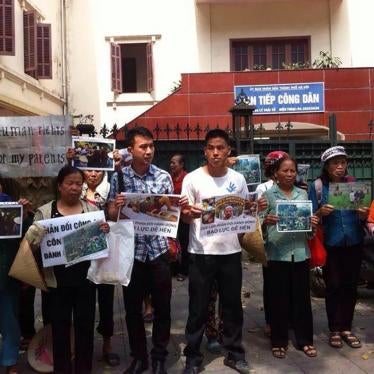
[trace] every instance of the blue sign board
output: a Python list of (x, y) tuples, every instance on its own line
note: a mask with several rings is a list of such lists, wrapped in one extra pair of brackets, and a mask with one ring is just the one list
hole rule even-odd
[(284, 84), (258, 85), (234, 86), (235, 101), (244, 95), (247, 103), (256, 106), (254, 114), (272, 114), (297, 113), (324, 112), (324, 82), (315, 82), (311, 83), (292, 83)]

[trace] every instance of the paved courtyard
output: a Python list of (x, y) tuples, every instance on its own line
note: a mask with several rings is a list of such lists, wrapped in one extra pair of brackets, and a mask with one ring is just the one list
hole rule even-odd
[[(324, 303), (323, 299), (313, 298), (315, 344), (318, 350), (318, 358), (308, 358), (294, 347), (292, 334), (290, 334), (290, 342), (287, 358), (282, 360), (274, 358), (271, 353), (269, 339), (264, 336), (263, 329), (264, 323), (262, 307), (262, 277), (260, 265), (248, 263), (243, 261), (243, 293), (244, 321), (243, 335), (245, 346), (252, 373), (266, 374), (277, 373), (327, 373), (331, 374), (344, 372), (349, 374), (368, 373), (374, 373), (374, 290), (359, 288), (360, 298), (356, 308), (354, 330), (363, 342), (363, 347), (355, 350), (345, 346), (341, 349), (333, 349), (328, 345), (327, 324)], [(172, 313), (172, 327), (167, 366), (169, 373), (181, 373), (184, 366), (185, 359), (182, 352), (185, 345), (184, 338), (184, 330), (187, 317), (188, 293), (188, 280), (180, 283), (174, 279), (173, 284)], [(115, 334), (113, 338), (114, 351), (121, 355), (121, 366), (114, 368), (108, 367), (100, 360), (101, 344), (101, 336), (97, 334), (95, 339), (94, 374), (122, 373), (130, 361), (123, 308), (122, 291), (118, 287), (115, 298)], [(204, 371), (219, 374), (235, 372), (223, 365), (223, 356), (216, 356), (205, 352), (205, 337), (202, 346), (205, 355), (204, 366)], [(24, 352), (21, 356), (20, 368), (22, 373), (33, 373), (26, 363)], [(37, 327), (41, 325), (40, 303), (37, 299)], [(147, 328), (150, 346), (151, 324), (147, 324)]]

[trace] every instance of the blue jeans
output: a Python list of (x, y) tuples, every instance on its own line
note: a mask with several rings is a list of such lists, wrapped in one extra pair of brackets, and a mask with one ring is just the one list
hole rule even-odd
[(18, 320), (19, 293), (20, 285), (14, 281), (9, 281), (6, 286), (0, 289), (0, 332), (2, 336), (2, 345), (0, 349), (0, 366), (11, 366), (16, 364), (18, 360), (18, 356), (20, 340), (20, 330)]

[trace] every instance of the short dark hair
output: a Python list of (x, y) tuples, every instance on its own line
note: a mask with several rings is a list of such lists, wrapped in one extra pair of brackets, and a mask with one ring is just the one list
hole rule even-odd
[(210, 140), (214, 138), (220, 138), (224, 139), (228, 146), (229, 144), (230, 146), (230, 139), (228, 133), (224, 130), (217, 128), (208, 131), (205, 137), (205, 144), (206, 146), (209, 141)]
[(273, 173), (278, 172), (280, 168), (283, 163), (283, 162), (288, 161), (292, 161), (294, 163), (296, 171), (297, 173), (297, 162), (294, 158), (287, 156), (279, 159), (274, 165)]
[(135, 127), (128, 131), (126, 138), (126, 139), (128, 146), (133, 146), (134, 144), (135, 138), (136, 136), (140, 136), (152, 139), (153, 141), (153, 136), (150, 130), (145, 127), (141, 127), (143, 126), (139, 127)]
[(184, 155), (183, 155), (180, 153), (176, 153), (170, 158), (177, 157), (175, 156), (179, 157), (180, 163), (183, 163), (181, 164), (185, 165), (185, 159)]
[(84, 175), (82, 171), (82, 170), (79, 169), (70, 165), (65, 165), (65, 166), (61, 168), (58, 174), (57, 179), (57, 184), (60, 185), (61, 185), (66, 177), (73, 174), (79, 173), (82, 177), (82, 181), (84, 181)]

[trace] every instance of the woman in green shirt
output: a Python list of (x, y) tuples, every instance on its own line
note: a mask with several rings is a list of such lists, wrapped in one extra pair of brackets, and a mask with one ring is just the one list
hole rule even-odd
[[(281, 358), (285, 357), (288, 344), (288, 322), (291, 318), (298, 347), (309, 357), (315, 357), (318, 353), (313, 345), (313, 320), (311, 306), (309, 286), (309, 260), (310, 254), (307, 244), (307, 236), (305, 232), (297, 231), (278, 232), (276, 225), (279, 219), (276, 213), (276, 202), (282, 200), (291, 202), (297, 200), (308, 200), (306, 191), (295, 186), (297, 170), (296, 162), (288, 157), (284, 157), (277, 163), (274, 174), (276, 182), (270, 190), (265, 191), (264, 196), (268, 202), (268, 208), (263, 217), (263, 228), (265, 235), (265, 248), (268, 261), (270, 318), (272, 351), (274, 357)], [(318, 217), (311, 216), (311, 223), (314, 228), (318, 225)]]

